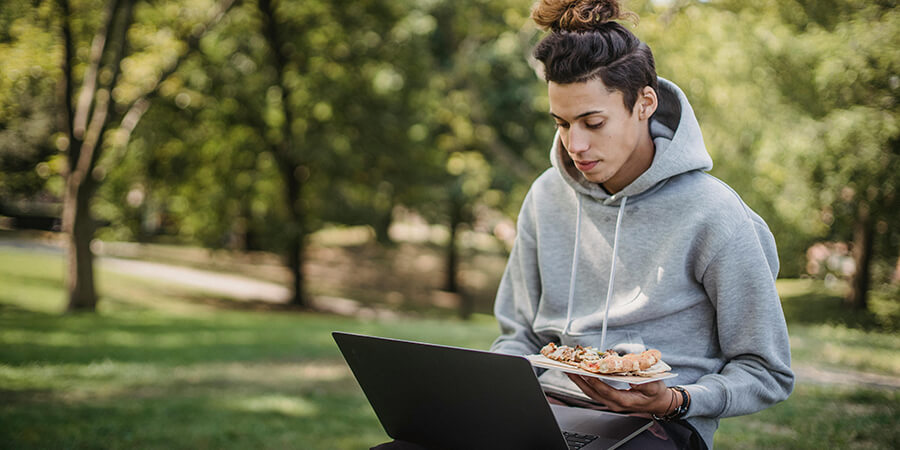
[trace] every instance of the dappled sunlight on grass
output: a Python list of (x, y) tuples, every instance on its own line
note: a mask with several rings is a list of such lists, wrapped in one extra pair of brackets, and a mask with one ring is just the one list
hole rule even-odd
[(785, 315), (789, 326), (800, 324), (828, 324), (864, 330), (878, 330), (892, 332), (898, 332), (895, 326), (900, 323), (900, 307), (895, 306), (900, 300), (887, 298), (873, 294), (869, 300), (873, 307), (868, 310), (855, 310), (847, 308), (843, 303), (843, 293), (837, 290), (827, 289), (821, 281), (801, 279), (799, 280), (778, 280), (777, 285)]
[(254, 412), (275, 413), (295, 417), (309, 417), (317, 415), (319, 412), (318, 407), (314, 403), (299, 397), (293, 397), (282, 395), (263, 395), (240, 398), (233, 398), (229, 399), (223, 403), (223, 407), (239, 411)]
[(45, 346), (68, 347), (79, 347), (92, 344), (101, 341), (111, 346), (140, 348), (145, 349), (169, 349), (185, 347), (226, 345), (231, 344), (238, 344), (255, 341), (257, 337), (251, 331), (237, 331), (225, 334), (208, 331), (193, 331), (173, 332), (148, 335), (144, 332), (137, 331), (109, 330), (82, 333), (70, 332), (61, 332), (48, 336), (43, 336), (41, 331), (24, 331), (18, 330), (4, 333), (3, 340), (9, 344), (25, 344), (39, 342)]
[(17, 249), (3, 249), (0, 253), (0, 304), (7, 308), (15, 307), (48, 313), (57, 313), (63, 311), (62, 278), (64, 269), (62, 257), (58, 255), (36, 254)]
[(777, 287), (779, 294), (782, 298), (786, 298), (795, 297), (799, 295), (806, 295), (812, 292), (819, 292), (824, 291), (824, 287), (820, 287), (821, 284), (811, 279), (782, 279), (777, 281)]
[(860, 370), (889, 375), (900, 376), (900, 336), (894, 333), (886, 333), (866, 332), (841, 326), (824, 324), (825, 325), (795, 325), (790, 327), (790, 335), (793, 361), (821, 367), (830, 367), (840, 370)]
[[(0, 248), (0, 382), (0, 442), (15, 448), (284, 448), (360, 449), (388, 440), (331, 337), (331, 331), (338, 330), (486, 350), (499, 331), (493, 316), (477, 313), (468, 321), (433, 315), (363, 318), (295, 311), (246, 310), (233, 307), (231, 299), (213, 299), (196, 290), (108, 273), (98, 278), (104, 295), (99, 314), (61, 315), (63, 300), (61, 273), (45, 273), (59, 255), (39, 255), (10, 262)], [(900, 438), (892, 425), (900, 422), (898, 390), (807, 384), (801, 381), (790, 400), (755, 415), (725, 420), (716, 436), (716, 448), (888, 448)], [(842, 367), (900, 377), (900, 336), (881, 327), (871, 316), (848, 314), (840, 307), (840, 298), (811, 280), (779, 280), (796, 364)]]
[(42, 363), (17, 366), (0, 365), (0, 398), (5, 399), (0, 409), (0, 436), (13, 437), (19, 448), (91, 445), (99, 442), (112, 447), (147, 447), (274, 448), (295, 447), (309, 441), (314, 448), (358, 448), (385, 439), (343, 360), (314, 359), (306, 361), (276, 361), (216, 362), (170, 365), (158, 362), (125, 362), (106, 360), (80, 364), (58, 364)]
[(107, 447), (116, 448), (308, 448), (359, 449), (388, 440), (332, 340), (330, 331), (339, 330), (486, 349), (498, 331), (492, 318), (478, 314), (470, 321), (400, 317), (389, 320), (369, 320), (305, 312), (244, 311), (203, 303), (203, 292), (105, 273), (98, 278), (103, 296), (98, 314), (59, 315), (63, 308), (61, 274), (26, 281), (59, 255), (38, 255), (15, 271), (0, 249), (0, 285), (17, 287), (17, 299), (10, 299), (10, 289), (0, 290), (0, 440), (17, 448)]
[[(811, 280), (778, 280), (778, 287), (789, 330), (793, 362), (815, 367), (828, 368), (840, 371), (866, 371), (885, 375), (900, 376), (900, 333), (891, 325), (898, 323), (895, 310), (883, 307), (882, 312), (862, 311), (847, 309), (839, 292), (827, 289), (822, 282)], [(878, 298), (872, 301), (879, 304), (890, 300)]]
[(143, 386), (179, 386), (186, 389), (201, 390), (205, 388), (215, 388), (231, 384), (235, 386), (253, 386), (276, 389), (284, 386), (307, 387), (316, 384), (319, 389), (327, 388), (327, 383), (353, 382), (351, 375), (343, 361), (283, 362), (213, 363), (172, 366), (149, 363), (129, 363), (105, 360), (81, 364), (54, 364), (38, 363), (19, 366), (0, 365), (0, 381), (3, 387), (9, 389), (20, 389), (53, 390), (61, 381), (65, 387), (85, 392), (85, 396), (94, 395), (115, 394)]
[(900, 442), (900, 429), (896, 425), (900, 419), (900, 390), (874, 390), (846, 387), (798, 384), (789, 400), (752, 416), (728, 418), (721, 421), (720, 430), (716, 435), (715, 444), (717, 449), (777, 448), (784, 449), (817, 449), (848, 448), (891, 449), (896, 442)]

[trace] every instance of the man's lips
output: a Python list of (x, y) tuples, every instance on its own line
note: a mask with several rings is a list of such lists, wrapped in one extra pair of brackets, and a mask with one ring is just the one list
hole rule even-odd
[(596, 166), (599, 162), (600, 161), (575, 161), (573, 160), (575, 164), (578, 169), (579, 170), (583, 172), (588, 171)]

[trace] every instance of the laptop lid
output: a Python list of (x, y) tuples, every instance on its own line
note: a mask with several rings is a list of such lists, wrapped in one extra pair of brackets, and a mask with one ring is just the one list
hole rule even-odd
[(404, 440), (437, 449), (466, 449), (479, 448), (504, 449), (567, 449), (566, 442), (530, 364), (525, 358), (482, 351), (338, 332), (333, 332), (333, 337), (386, 432), (393, 439)]
[(589, 436), (591, 442), (583, 445), (583, 450), (626, 448), (645, 448), (647, 443), (633, 440), (654, 423), (645, 418), (587, 409), (548, 404), (532, 367), (525, 358), (467, 349), (361, 335), (335, 332), (333, 336), (388, 435), (393, 438), (420, 444), (428, 448), (561, 449), (567, 447), (560, 430), (564, 430), (574, 442)]

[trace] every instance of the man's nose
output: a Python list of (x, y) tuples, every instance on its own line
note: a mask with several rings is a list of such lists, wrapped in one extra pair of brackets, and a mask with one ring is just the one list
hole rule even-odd
[(588, 150), (590, 146), (590, 142), (588, 134), (573, 127), (569, 131), (568, 151), (571, 153), (582, 153)]

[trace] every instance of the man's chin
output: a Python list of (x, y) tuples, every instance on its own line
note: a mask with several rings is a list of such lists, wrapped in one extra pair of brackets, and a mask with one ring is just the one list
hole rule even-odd
[(588, 181), (594, 183), (601, 184), (607, 181), (608, 181), (607, 178), (600, 176), (596, 174), (584, 173), (582, 173), (582, 176)]

